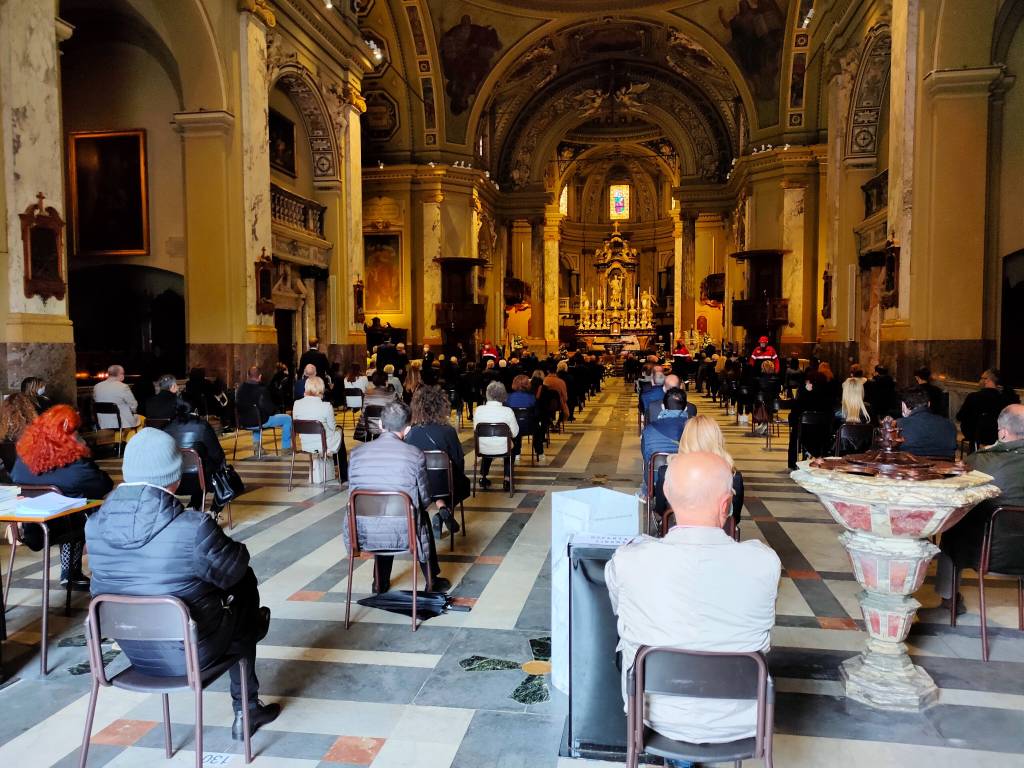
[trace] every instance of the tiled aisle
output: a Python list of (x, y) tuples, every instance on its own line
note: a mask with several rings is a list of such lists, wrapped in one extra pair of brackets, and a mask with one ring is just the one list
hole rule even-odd
[[(490, 491), (467, 502), (468, 536), (438, 543), (444, 572), (453, 582), (459, 610), (429, 621), (414, 635), (401, 616), (354, 606), (354, 627), (343, 630), (345, 564), (340, 532), (347, 493), (302, 487), (287, 492), (288, 463), (273, 459), (236, 462), (250, 490), (234, 507), (235, 536), (249, 546), (264, 602), (273, 609), (272, 627), (258, 654), (262, 697), (285, 704), (281, 718), (255, 736), (256, 766), (359, 766), (417, 768), (535, 768), (592, 765), (556, 757), (566, 712), (566, 698), (546, 686), (544, 661), (549, 627), (549, 559), (550, 492), (601, 483), (632, 493), (641, 471), (632, 396), (620, 380), (609, 380), (604, 391), (549, 449), (547, 467), (518, 466), (516, 495)], [(946, 627), (944, 613), (925, 607), (910, 640), (911, 652), (943, 688), (940, 703), (923, 715), (879, 714), (843, 699), (837, 665), (863, 646), (857, 591), (834, 525), (817, 502), (787, 479), (784, 444), (768, 453), (709, 401), (697, 395), (698, 408), (720, 419), (747, 484), (743, 537), (759, 537), (777, 550), (785, 567), (770, 661), (778, 688), (776, 756), (777, 766), (1024, 766), (1024, 637), (1012, 630), (996, 630), (989, 664), (980, 663), (976, 589), (969, 580), (965, 594), (971, 611), (957, 630)], [(37, 678), (40, 558), (20, 549), (8, 617), (12, 640), (3, 646), (7, 674), (20, 680), (0, 690), (0, 766), (76, 765), (87, 694), (86, 653), (80, 642), (84, 597), (78, 595), (72, 619), (54, 610), (49, 678)], [(164, 764), (158, 698), (102, 690), (89, 765), (144, 766)], [(206, 752), (238, 752), (229, 734), (231, 716), (225, 681), (206, 697)], [(171, 702), (177, 765), (192, 764), (191, 703), (185, 696)], [(1016, 616), (1014, 591), (995, 588), (990, 620), (1012, 627)], [(355, 568), (354, 592), (367, 593), (371, 580), (368, 560)], [(397, 563), (395, 587), (410, 585), (408, 563)], [(938, 604), (930, 585), (918, 597), (926, 607)], [(105, 466), (116, 475), (116, 460)]]

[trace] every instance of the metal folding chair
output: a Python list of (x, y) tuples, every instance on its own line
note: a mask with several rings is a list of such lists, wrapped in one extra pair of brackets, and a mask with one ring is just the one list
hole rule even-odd
[[(94, 597), (90, 603), (86, 629), (92, 683), (78, 768), (85, 768), (100, 685), (143, 693), (158, 693), (162, 695), (165, 753), (169, 760), (172, 756), (169, 693), (181, 690), (192, 690), (195, 698), (195, 751), (197, 768), (203, 766), (203, 691), (234, 666), (239, 665), (242, 691), (245, 763), (252, 761), (248, 700), (248, 662), (242, 655), (227, 656), (203, 670), (199, 664), (197, 626), (184, 603), (177, 598), (169, 596), (130, 596), (105, 594)], [(109, 678), (103, 663), (101, 641), (104, 636), (123, 642), (182, 642), (185, 675), (171, 677), (148, 675), (131, 666)]]
[(509, 484), (509, 492), (510, 498), (514, 493), (514, 439), (510, 427), (504, 423), (481, 423), (474, 426), (474, 464), (472, 494), (475, 498), (476, 489), (478, 464), (481, 458), (480, 447), (480, 437), (503, 437), (507, 439), (507, 447), (505, 452), (496, 454), (489, 453), (485, 455), (492, 459), (501, 458), (504, 464), (507, 457), (507, 476)]
[(357, 413), (361, 413), (364, 404), (365, 394), (362, 389), (355, 387), (347, 387), (343, 389), (344, 405), (344, 417), (343, 424), (347, 424), (349, 413), (353, 418), (353, 424), (356, 424), (358, 418)]
[[(233, 448), (232, 461), (236, 460), (238, 437), (242, 430), (259, 435), (255, 455), (259, 460), (263, 455), (262, 440), (264, 431), (270, 431), (274, 441), (274, 453), (279, 453), (277, 438), (278, 427), (265, 427), (256, 404), (248, 407), (235, 407), (235, 432)], [(241, 419), (244, 414), (245, 420)]]
[[(417, 535), (416, 512), (408, 495), (403, 492), (391, 491), (357, 490), (351, 492), (348, 505), (348, 574), (346, 590), (345, 629), (350, 628), (350, 613), (354, 565), (355, 561), (362, 553), (358, 537), (357, 517), (405, 517), (408, 528), (408, 548), (400, 550), (367, 551), (372, 554), (391, 555), (407, 552), (411, 554), (413, 563), (412, 574), (413, 583), (412, 600), (412, 631), (417, 631), (417, 602), (419, 561), (418, 556), (419, 544)], [(426, 578), (426, 592), (431, 591), (432, 581), (429, 574)]]
[(136, 426), (124, 429), (119, 408), (116, 403), (102, 402), (93, 401), (93, 418), (98, 430), (105, 429), (99, 426), (99, 415), (112, 415), (116, 417), (117, 427), (116, 455), (120, 457), (123, 444), (123, 440), (125, 431), (129, 432), (138, 431)]
[[(641, 754), (648, 754), (670, 759), (700, 763), (717, 763), (732, 761), (739, 768), (742, 760), (763, 758), (766, 768), (772, 768), (772, 745), (774, 726), (774, 687), (764, 657), (760, 652), (740, 653), (714, 653), (645, 646), (640, 646), (629, 676), (627, 710), (627, 768), (637, 768)], [(707, 744), (678, 741), (659, 734), (645, 724), (645, 701), (648, 694), (706, 699), (748, 700), (757, 702), (756, 735), (729, 742)]]
[[(647, 470), (646, 485), (647, 489), (646, 504), (646, 519), (645, 532), (650, 534), (654, 520), (654, 508), (656, 500), (656, 489), (655, 485), (659, 468), (666, 466), (674, 454), (669, 452), (655, 452), (651, 457)], [(667, 510), (665, 516), (667, 520)]]
[[(327, 457), (332, 455), (328, 453), (326, 430), (321, 422), (313, 420), (298, 420), (292, 419), (293, 448), (289, 476), (288, 490), (293, 489), (293, 478), (296, 453), (301, 452), (309, 455), (310, 482), (313, 483), (314, 471), (314, 462), (317, 456)], [(319, 436), (321, 445), (320, 449), (311, 451), (302, 447), (301, 435)], [(333, 454), (333, 457), (337, 472), (336, 478), (341, 485), (341, 474), (340, 453), (345, 450), (343, 437), (337, 453)], [(327, 484), (326, 466), (321, 486), (326, 490)]]
[[(425, 458), (429, 484), (431, 489), (431, 501), (447, 500), (454, 515), (455, 500), (454, 493), (454, 474), (451, 460), (447, 453), (441, 450), (423, 451)], [(461, 523), (461, 534), (466, 537), (466, 529), (464, 503), (460, 501)], [(454, 552), (455, 544), (455, 534), (451, 533), (450, 547)]]

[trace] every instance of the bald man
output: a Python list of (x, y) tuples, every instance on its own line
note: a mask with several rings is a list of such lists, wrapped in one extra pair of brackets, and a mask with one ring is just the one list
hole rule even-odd
[[(936, 591), (943, 598), (941, 607), (948, 608), (953, 595), (951, 580), (955, 561), (962, 564), (977, 561), (987, 523), (998, 506), (1024, 506), (1024, 405), (1007, 405), (1000, 413), (997, 420), (997, 442), (990, 447), (976, 451), (966, 458), (965, 463), (971, 468), (989, 475), (993, 478), (992, 483), (1000, 489), (1001, 495), (978, 504), (950, 529), (942, 534), (940, 545), (942, 551), (937, 559)], [(1001, 548), (1018, 549), (1022, 543), (1019, 536), (997, 536), (993, 538), (991, 556), (993, 564), (1002, 561)], [(959, 615), (966, 611), (962, 595), (958, 594), (956, 611)]]
[[(663, 539), (642, 536), (619, 548), (606, 567), (605, 576), (613, 609), (618, 617), (619, 650), (623, 655), (623, 696), (626, 700), (626, 680), (638, 648), (643, 645), (702, 651), (733, 652), (764, 651), (769, 645), (781, 568), (777, 554), (757, 539), (737, 543), (722, 530), (732, 504), (732, 472), (721, 456), (697, 452), (676, 456), (668, 466), (664, 492), (678, 522)], [(756, 702), (649, 696), (644, 721), (657, 732), (674, 739), (698, 743), (721, 743), (755, 735)]]

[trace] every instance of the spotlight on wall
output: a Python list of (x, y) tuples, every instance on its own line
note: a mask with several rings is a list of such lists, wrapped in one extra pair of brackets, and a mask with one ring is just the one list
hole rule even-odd
[(378, 160), (378, 167), (379, 169), (383, 169), (384, 168), (384, 164), (383, 161)]
[(333, 5), (332, 0), (325, 0), (325, 7), (328, 11), (329, 10), (333, 9)]

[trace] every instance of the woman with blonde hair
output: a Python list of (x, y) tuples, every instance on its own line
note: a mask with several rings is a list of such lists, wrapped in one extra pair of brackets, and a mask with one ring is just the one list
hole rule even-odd
[(845, 380), (842, 385), (841, 405), (835, 415), (837, 421), (846, 423), (865, 424), (870, 423), (871, 416), (864, 400), (864, 379), (851, 377)]
[(724, 434), (716, 421), (707, 415), (699, 415), (688, 419), (679, 444), (679, 454), (694, 452), (705, 452), (714, 454), (724, 459), (733, 471), (733, 494), (732, 519), (734, 530), (738, 530), (744, 498), (744, 485), (742, 475), (736, 468), (733, 459), (726, 449)]
[(410, 404), (414, 394), (423, 384), (422, 360), (413, 360), (408, 367), (404, 384), (402, 396), (406, 403)]

